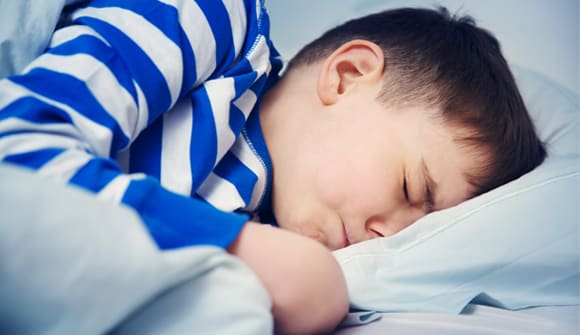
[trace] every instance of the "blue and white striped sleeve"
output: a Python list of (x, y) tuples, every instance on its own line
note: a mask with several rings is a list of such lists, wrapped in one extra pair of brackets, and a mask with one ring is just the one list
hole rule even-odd
[(233, 62), (239, 50), (238, 42), (245, 35), (247, 27), (239, 24), (251, 6), (242, 1), (144, 0), (97, 0), (73, 13), (71, 24), (57, 31), (48, 50), (19, 75), (0, 81), (0, 159), (5, 162), (26, 166), (41, 174), (74, 184), (96, 193), (98, 197), (129, 205), (139, 212), (153, 237), (161, 248), (173, 248), (187, 245), (208, 244), (226, 247), (233, 241), (248, 218), (243, 215), (221, 212), (203, 202), (166, 191), (155, 178), (123, 173), (115, 160), (119, 152), (127, 148), (145, 128), (174, 105), (178, 99), (208, 78), (220, 68)]

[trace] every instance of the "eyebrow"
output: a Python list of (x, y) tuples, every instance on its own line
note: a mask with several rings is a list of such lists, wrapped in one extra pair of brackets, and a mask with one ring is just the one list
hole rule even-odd
[(423, 174), (425, 181), (425, 185), (423, 199), (426, 210), (426, 214), (427, 213), (433, 212), (435, 205), (435, 197), (434, 197), (437, 187), (437, 182), (433, 179), (427, 166), (423, 158), (421, 164)]

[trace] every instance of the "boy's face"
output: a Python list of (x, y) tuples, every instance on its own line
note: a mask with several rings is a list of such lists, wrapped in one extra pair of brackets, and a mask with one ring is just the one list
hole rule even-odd
[(454, 133), (438, 119), (433, 117), (438, 112), (420, 107), (396, 109), (387, 109), (374, 98), (377, 93), (371, 91), (352, 95), (329, 107), (322, 113), (317, 114), (296, 138), (296, 150), (292, 159), (286, 161), (284, 169), (276, 170), (274, 178), (273, 205), (278, 224), (282, 227), (319, 240), (333, 250), (376, 237), (389, 236), (400, 231), (431, 211), (451, 207), (469, 198), (473, 191), (464, 174), (477, 167), (476, 156), (453, 140)]

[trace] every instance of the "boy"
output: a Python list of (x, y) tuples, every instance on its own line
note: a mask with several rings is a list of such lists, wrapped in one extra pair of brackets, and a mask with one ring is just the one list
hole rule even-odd
[[(238, 256), (257, 273), (272, 297), (274, 314), (279, 332), (307, 333), (332, 329), (347, 311), (348, 302), (344, 280), (328, 249), (337, 249), (375, 237), (392, 235), (431, 211), (447, 208), (520, 176), (540, 164), (545, 155), (496, 40), (466, 19), (454, 20), (445, 12), (406, 9), (381, 13), (350, 22), (326, 34), (297, 54), (281, 80), (276, 77), (281, 65), (268, 34), (268, 19), (263, 4), (250, 1), (95, 1), (71, 13), (65, 26), (54, 34), (50, 49), (21, 74), (0, 83), (0, 157), (6, 162), (23, 165), (95, 192), (101, 198), (135, 208), (160, 248), (167, 249), (206, 244), (219, 246)], [(284, 231), (248, 222), (252, 220), (278, 224)]]

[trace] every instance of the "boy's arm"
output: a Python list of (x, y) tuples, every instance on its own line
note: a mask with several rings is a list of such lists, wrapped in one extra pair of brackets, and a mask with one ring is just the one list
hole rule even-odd
[[(234, 240), (247, 218), (241, 215), (221, 212), (201, 201), (171, 193), (162, 187), (157, 179), (138, 174), (124, 174), (115, 160), (142, 132), (174, 105), (177, 99), (208, 78), (218, 66), (226, 66), (236, 55), (233, 45), (211, 46), (212, 30), (222, 33), (227, 30), (231, 8), (211, 2), (195, 2), (191, 0), (153, 1), (149, 0), (97, 0), (89, 3), (90, 7), (78, 10), (73, 16), (74, 24), (56, 31), (49, 50), (33, 62), (23, 73), (0, 82), (0, 160), (36, 170), (41, 174), (79, 186), (113, 202), (122, 202), (138, 211), (160, 248), (172, 248), (186, 245), (209, 244), (226, 247)], [(230, 2), (228, 6), (236, 6), (239, 15), (245, 15), (244, 3)], [(246, 27), (242, 26), (234, 33), (244, 36)], [(160, 164), (154, 156), (149, 163), (154, 168)], [(156, 150), (158, 143), (151, 142), (151, 150)]]
[(259, 277), (271, 295), (273, 306), (273, 312), (276, 323), (276, 332), (283, 334), (318, 334), (332, 331), (348, 312), (349, 302), (345, 280), (337, 262), (328, 249), (318, 242), (291, 232), (256, 223), (247, 223), (234, 243), (230, 246), (229, 251), (243, 260)]

